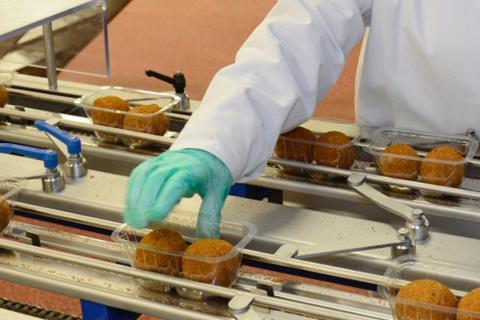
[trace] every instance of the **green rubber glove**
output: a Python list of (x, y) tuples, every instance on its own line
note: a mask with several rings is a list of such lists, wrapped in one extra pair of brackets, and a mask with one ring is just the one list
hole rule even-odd
[(208, 152), (198, 149), (183, 149), (185, 150), (168, 151), (157, 157), (147, 160), (134, 169), (129, 179), (126, 202), (126, 207), (124, 213), (124, 220), (133, 227), (140, 228), (146, 227), (150, 222), (163, 220), (183, 197), (191, 197), (195, 194), (199, 194), (203, 199), (197, 223), (197, 237), (206, 238), (218, 238), (220, 234), (220, 227), (221, 211), (233, 181), (230, 171), (223, 162)]

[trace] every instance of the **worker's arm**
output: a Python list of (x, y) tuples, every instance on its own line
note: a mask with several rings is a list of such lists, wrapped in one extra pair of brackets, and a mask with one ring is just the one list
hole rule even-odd
[(281, 0), (247, 41), (239, 52), (235, 63), (219, 72), (209, 88), (200, 108), (191, 119), (170, 151), (144, 162), (134, 170), (129, 181), (124, 219), (132, 226), (145, 227), (152, 221), (163, 220), (182, 197), (189, 197), (196, 193), (203, 199), (199, 214), (197, 236), (214, 238), (220, 235), (221, 210), (233, 180), (253, 178), (261, 173), (267, 160), (270, 156), (280, 132), (293, 128), (310, 117), (317, 103), (336, 81), (344, 65), (347, 54), (364, 33), (364, 18), (368, 17), (372, 0)]
[(215, 77), (207, 91), (200, 108), (195, 113), (171, 149), (175, 150), (189, 148), (203, 149), (211, 153), (224, 162), (231, 172), (234, 180), (246, 180), (256, 177), (263, 172), (265, 163), (271, 155), (279, 134), (295, 127), (310, 118), (317, 104), (337, 80), (343, 68), (348, 54), (352, 48), (362, 37), (374, 0), (280, 0), (238, 52), (235, 63), (221, 70)]

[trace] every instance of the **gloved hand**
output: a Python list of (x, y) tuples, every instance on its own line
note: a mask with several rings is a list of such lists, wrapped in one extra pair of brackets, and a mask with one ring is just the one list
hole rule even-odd
[(230, 171), (223, 162), (208, 152), (198, 149), (183, 149), (185, 150), (168, 151), (157, 157), (147, 160), (134, 169), (130, 177), (128, 184), (126, 207), (124, 214), (124, 220), (130, 225), (137, 228), (144, 228), (152, 221), (161, 221), (167, 216), (175, 205), (184, 197), (191, 197), (197, 193), (203, 198), (197, 225), (197, 237), (208, 238), (217, 238), (221, 235), (219, 228), (221, 216), (221, 210), (233, 181)]

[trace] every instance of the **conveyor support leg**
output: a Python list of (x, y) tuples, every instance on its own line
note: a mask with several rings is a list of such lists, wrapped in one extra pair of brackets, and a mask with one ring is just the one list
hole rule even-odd
[(83, 320), (136, 320), (140, 316), (139, 314), (124, 310), (113, 308), (108, 306), (85, 300), (81, 300), (82, 316)]

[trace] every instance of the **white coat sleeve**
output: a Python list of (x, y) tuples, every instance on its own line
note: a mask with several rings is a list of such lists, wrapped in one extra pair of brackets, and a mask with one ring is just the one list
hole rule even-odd
[(223, 161), (230, 170), (234, 179), (241, 182), (258, 177), (263, 171), (266, 163), (273, 151), (277, 139), (280, 133), (290, 130), (311, 117), (317, 104), (338, 79), (350, 50), (361, 38), (365, 30), (365, 22), (371, 10), (373, 0), (279, 0), (265, 19), (247, 40), (237, 54), (235, 62), (219, 71), (211, 83), (200, 106), (182, 131), (176, 142), (172, 145), (171, 150), (190, 148), (203, 149), (213, 154)]

